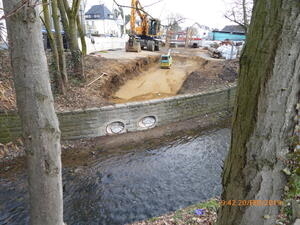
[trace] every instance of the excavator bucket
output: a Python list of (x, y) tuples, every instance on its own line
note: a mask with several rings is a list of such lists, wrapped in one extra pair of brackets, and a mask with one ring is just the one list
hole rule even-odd
[(134, 37), (130, 37), (128, 41), (126, 43), (126, 52), (140, 52), (141, 50), (141, 45), (139, 41), (135, 38)]

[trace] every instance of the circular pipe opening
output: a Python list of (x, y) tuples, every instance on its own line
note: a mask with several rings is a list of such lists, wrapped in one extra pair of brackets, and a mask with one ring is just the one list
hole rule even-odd
[(118, 134), (124, 131), (125, 127), (125, 124), (124, 123), (119, 121), (114, 121), (116, 122), (113, 122), (107, 125), (106, 130), (108, 134)]
[(153, 116), (148, 116), (144, 117), (140, 120), (138, 124), (140, 126), (138, 127), (145, 128), (151, 128), (155, 126), (156, 124), (156, 118)]

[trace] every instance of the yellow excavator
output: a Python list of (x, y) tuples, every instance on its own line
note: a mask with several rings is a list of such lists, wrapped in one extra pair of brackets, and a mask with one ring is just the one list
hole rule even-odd
[[(157, 51), (160, 49), (161, 41), (160, 36), (159, 38), (160, 32), (160, 20), (156, 19), (152, 17), (146, 12), (144, 10), (139, 1), (140, 0), (131, 0), (131, 10), (130, 25), (131, 31), (128, 42), (126, 42), (126, 52), (140, 52), (142, 48), (151, 51)], [(136, 27), (136, 22), (137, 14), (140, 18), (140, 25)]]

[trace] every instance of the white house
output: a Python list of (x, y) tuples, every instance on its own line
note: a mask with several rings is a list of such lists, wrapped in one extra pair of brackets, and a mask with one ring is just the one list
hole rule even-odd
[(89, 33), (93, 35), (106, 36), (120, 37), (121, 35), (121, 26), (122, 24), (119, 19), (115, 18), (114, 14), (103, 4), (99, 5), (95, 5), (90, 8), (85, 14), (86, 25), (87, 29), (87, 33)]
[(197, 25), (198, 36), (203, 39), (207, 39), (209, 34), (210, 31), (211, 33), (211, 28), (208, 28), (210, 27), (203, 25), (198, 24), (200, 23), (196, 23), (193, 25)]

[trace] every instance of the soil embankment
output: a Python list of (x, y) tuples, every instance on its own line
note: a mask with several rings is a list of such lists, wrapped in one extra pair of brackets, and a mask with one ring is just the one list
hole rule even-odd
[(200, 69), (196, 69), (188, 75), (177, 94), (181, 94), (196, 93), (209, 90), (213, 90), (228, 83), (232, 83), (236, 81), (238, 74), (238, 64), (239, 64), (238, 60), (224, 61), (219, 61), (207, 60)]
[(187, 78), (188, 74), (195, 70), (200, 70), (207, 61), (200, 58), (197, 60), (191, 59), (187, 57), (174, 57), (172, 67), (169, 69), (161, 69), (158, 64), (148, 69), (143, 71), (139, 76), (133, 79), (128, 81), (125, 85), (121, 86), (119, 90), (113, 95), (113, 102), (117, 103), (131, 101), (138, 101), (164, 97), (173, 96), (177, 94), (186, 78)]
[[(178, 49), (179, 53), (174, 53), (174, 62), (171, 69), (160, 69), (158, 61), (161, 53), (156, 53), (145, 51), (138, 53), (130, 53), (122, 51), (118, 51), (102, 52), (91, 55), (85, 56), (85, 71), (86, 81), (78, 80), (73, 77), (70, 70), (69, 75), (70, 84), (66, 95), (54, 94), (56, 111), (60, 111), (98, 107), (110, 104), (153, 99), (173, 96), (177, 94), (195, 93), (207, 90), (211, 90), (235, 81), (237, 77), (237, 73), (238, 61), (211, 60), (202, 56), (204, 50), (184, 49)], [(0, 51), (0, 111), (16, 110), (16, 101), (9, 58), (7, 51)], [(51, 58), (48, 52), (49, 67), (51, 64)]]
[[(139, 57), (126, 59), (122, 58), (117, 58), (113, 59), (104, 57), (100, 55), (90, 55), (85, 58), (86, 81), (79, 83), (73, 83), (66, 96), (56, 96), (55, 103), (56, 110), (61, 111), (97, 107), (112, 104), (109, 100), (110, 96), (129, 80), (137, 76), (145, 69), (157, 63), (159, 56), (155, 55), (148, 55), (144, 57)], [(86, 86), (99, 77), (100, 75), (101, 78), (88, 86)], [(103, 72), (105, 75), (101, 76)]]
[[(61, 111), (97, 107), (112, 104), (109, 100), (109, 97), (121, 86), (126, 83), (126, 81), (133, 78), (149, 67), (158, 62), (159, 54), (149, 54), (145, 53), (140, 55), (127, 53), (122, 51), (119, 51), (111, 54), (104, 52), (92, 55), (85, 56), (85, 72), (86, 80), (84, 81), (72, 77), (72, 73), (69, 69), (69, 87), (66, 95), (60, 95), (54, 93), (55, 107), (57, 111)], [(0, 111), (16, 110), (16, 102), (15, 91), (13, 83), (12, 70), (10, 64), (10, 59), (7, 51), (0, 51)], [(49, 68), (51, 68), (51, 56), (48, 52), (48, 58)], [(100, 77), (102, 78), (88, 86), (88, 84)], [(101, 76), (102, 72), (106, 75)], [(50, 78), (52, 76), (50, 70)]]

